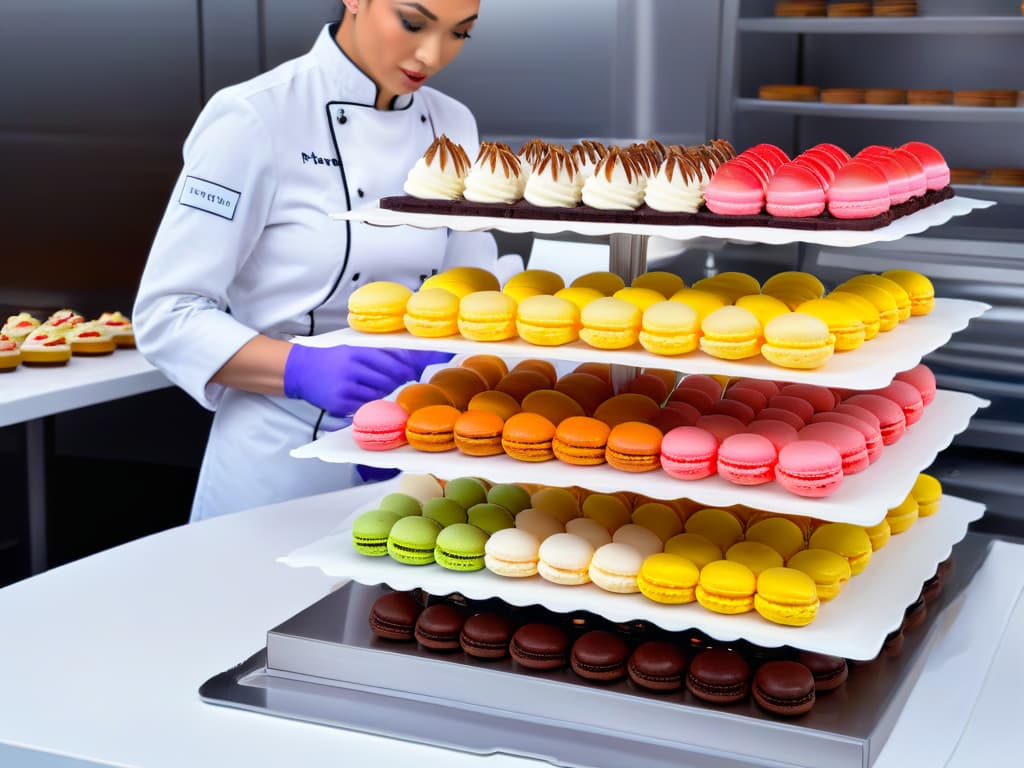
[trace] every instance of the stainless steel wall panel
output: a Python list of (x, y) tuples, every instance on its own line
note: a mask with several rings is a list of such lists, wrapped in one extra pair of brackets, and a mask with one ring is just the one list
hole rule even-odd
[(250, 0), (249, 5), (256, 6), (262, 15), (261, 24), (263, 38), (262, 47), (262, 68), (267, 69), (304, 53), (310, 49), (322, 25), (340, 18), (342, 5), (340, 0), (264, 0), (254, 3)]
[(263, 67), (263, 19), (259, 11), (263, 3), (250, 0), (208, 0), (199, 3), (202, 56), (202, 88), (204, 101), (222, 88), (252, 78), (261, 72)]

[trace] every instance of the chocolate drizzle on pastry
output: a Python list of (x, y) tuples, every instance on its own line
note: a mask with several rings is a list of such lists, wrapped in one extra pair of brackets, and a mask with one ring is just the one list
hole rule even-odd
[(427, 165), (432, 165), (436, 156), (440, 166), (441, 172), (445, 170), (447, 164), (451, 163), (454, 167), (458, 176), (465, 176), (471, 164), (468, 155), (460, 144), (452, 141), (445, 135), (441, 134), (431, 144), (424, 155), (424, 159)]
[(538, 138), (534, 138), (523, 144), (518, 153), (518, 157), (523, 159), (532, 167), (536, 167), (545, 155), (550, 145)]
[(496, 173), (499, 166), (503, 169), (505, 177), (510, 179), (521, 175), (521, 165), (519, 159), (506, 144), (499, 142), (482, 142), (476, 162), (483, 167), (489, 165), (492, 173)]
[(591, 140), (584, 140), (570, 148), (569, 153), (576, 162), (577, 166), (582, 166), (589, 163), (595, 165), (606, 155), (608, 151), (606, 147), (599, 142)]
[(569, 152), (559, 145), (549, 145), (538, 163), (534, 165), (534, 173), (540, 175), (546, 172), (551, 176), (552, 180), (557, 180), (560, 174), (564, 172), (571, 183), (578, 173), (577, 164)]

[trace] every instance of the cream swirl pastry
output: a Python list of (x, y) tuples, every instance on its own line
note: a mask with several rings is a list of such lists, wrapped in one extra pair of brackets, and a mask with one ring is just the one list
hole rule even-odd
[(407, 195), (422, 199), (446, 199), (451, 200), (461, 198), (465, 185), (465, 179), (471, 164), (468, 156), (463, 147), (442, 134), (438, 136), (410, 171), (403, 187)]
[(596, 209), (609, 210), (635, 210), (643, 201), (644, 192), (641, 182), (642, 172), (628, 152), (614, 147), (605, 156), (595, 168), (594, 175), (585, 181), (582, 192), (582, 199), (584, 203)]
[(653, 149), (646, 144), (633, 144), (626, 150), (635, 163), (640, 171), (640, 179), (641, 187), (645, 189), (648, 182), (658, 171), (661, 163), (661, 159)]
[(584, 140), (570, 148), (569, 153), (575, 162), (582, 181), (584, 182), (593, 175), (594, 169), (599, 161), (608, 153), (605, 146), (599, 142), (591, 140)]
[(524, 181), (528, 181), (534, 170), (542, 160), (549, 147), (547, 143), (538, 138), (534, 138), (524, 144), (520, 149), (518, 153), (518, 157), (521, 165), (521, 171)]
[(544, 207), (574, 207), (581, 201), (582, 179), (570, 154), (562, 146), (551, 146), (536, 166), (526, 185), (524, 195), (525, 200), (534, 205)]
[(467, 175), (464, 196), (467, 200), (480, 203), (513, 203), (522, 198), (525, 184), (519, 159), (506, 144), (495, 142), (483, 142), (478, 157)]
[(35, 318), (30, 314), (26, 312), (22, 312), (16, 315), (9, 316), (6, 321), (0, 332), (16, 343), (20, 345), (31, 332), (40, 325), (39, 320)]
[(645, 194), (645, 201), (650, 208), (658, 211), (695, 213), (703, 202), (702, 174), (689, 157), (678, 153), (672, 153), (664, 162), (657, 173), (648, 183)]

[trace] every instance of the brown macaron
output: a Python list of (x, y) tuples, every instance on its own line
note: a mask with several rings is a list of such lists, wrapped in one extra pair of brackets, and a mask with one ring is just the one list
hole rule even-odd
[(514, 633), (509, 647), (510, 655), (515, 662), (528, 669), (545, 670), (557, 669), (566, 666), (569, 643), (568, 637), (562, 629), (553, 625), (532, 622), (521, 627)]
[(577, 373), (585, 373), (593, 375), (602, 380), (607, 384), (611, 384), (611, 367), (609, 363), (591, 362), (585, 362), (577, 366), (573, 371)]
[(544, 374), (535, 370), (514, 370), (502, 378), (494, 389), (509, 395), (519, 403), (531, 392), (538, 390), (551, 388), (551, 384)]
[(617, 469), (635, 473), (651, 471), (660, 468), (660, 448), (663, 435), (657, 428), (649, 424), (638, 422), (625, 422), (613, 427), (608, 437), (605, 455), (607, 463)]
[(498, 455), (504, 453), (501, 442), (502, 434), (505, 422), (501, 417), (486, 411), (467, 411), (458, 416), (453, 429), (455, 446), (461, 453), (471, 456), (485, 456)]
[(612, 427), (625, 422), (646, 422), (660, 410), (659, 404), (646, 395), (631, 393), (625, 393), (613, 397), (607, 400), (596, 409), (593, 416)]
[(432, 376), (429, 383), (433, 384), (442, 390), (448, 397), (452, 405), (461, 411), (466, 409), (471, 398), (475, 395), (488, 389), (486, 382), (476, 371), (468, 368), (455, 367), (457, 368), (445, 368), (438, 371)]
[(747, 661), (737, 652), (722, 648), (713, 648), (702, 652), (693, 658), (686, 676), (686, 687), (697, 698), (716, 704), (727, 704), (741, 701), (748, 697), (751, 671)]
[(520, 403), (506, 393), (495, 390), (489, 390), (476, 395), (469, 401), (468, 410), (485, 411), (496, 414), (504, 420), (521, 411)]
[(417, 619), (415, 627), (415, 637), (419, 644), (428, 650), (442, 652), (450, 652), (460, 649), (460, 636), (464, 621), (464, 616), (459, 610), (452, 606), (444, 603), (440, 603), (426, 607)]
[(466, 358), (460, 363), (460, 367), (469, 368), (475, 371), (486, 382), (488, 389), (492, 389), (508, 371), (507, 365), (499, 356), (486, 354), (478, 354)]
[(523, 400), (521, 404), (522, 411), (542, 415), (550, 421), (557, 427), (563, 420), (572, 417), (586, 415), (581, 405), (567, 395), (552, 389), (543, 389), (531, 392)]
[(626, 392), (631, 393), (645, 395), (649, 397), (660, 405), (665, 401), (670, 391), (661, 377), (653, 374), (643, 373), (634, 378), (627, 384)]
[(794, 661), (779, 660), (767, 662), (759, 667), (755, 675), (752, 690), (753, 698), (760, 707), (774, 714), (790, 717), (802, 715), (811, 710), (815, 702), (815, 680), (810, 670), (802, 664)]
[(797, 661), (809, 669), (814, 679), (816, 693), (821, 693), (835, 690), (844, 684), (848, 677), (848, 666), (846, 660), (840, 657), (806, 651), (800, 651), (797, 657)]
[(601, 682), (610, 682), (626, 676), (629, 648), (625, 640), (617, 634), (602, 630), (592, 630), (581, 635), (572, 646), (570, 662), (574, 672), (584, 679)]
[(628, 663), (628, 674), (635, 684), (645, 689), (659, 691), (673, 691), (681, 688), (686, 667), (686, 657), (678, 647), (671, 643), (660, 641), (649, 641), (641, 644), (634, 650)]
[(468, 618), (461, 629), (460, 644), (466, 655), (481, 659), (501, 659), (509, 654), (509, 643), (513, 633), (513, 624), (507, 616), (491, 613), (481, 613)]
[(371, 631), (378, 637), (388, 640), (399, 641), (413, 640), (416, 622), (423, 608), (409, 594), (402, 592), (392, 592), (379, 597), (373, 604), (368, 620)]
[(542, 359), (533, 358), (520, 361), (509, 372), (514, 372), (527, 370), (539, 372), (547, 379), (549, 387), (553, 387), (558, 379), (557, 371), (552, 363)]
[(433, 405), (453, 405), (446, 393), (437, 386), (428, 383), (416, 382), (407, 385), (400, 390), (396, 397), (396, 402), (410, 414), (421, 408)]
[(561, 377), (556, 383), (555, 390), (564, 394), (571, 398), (581, 406), (585, 415), (591, 416), (600, 404), (615, 395), (611, 385), (591, 374), (574, 372)]

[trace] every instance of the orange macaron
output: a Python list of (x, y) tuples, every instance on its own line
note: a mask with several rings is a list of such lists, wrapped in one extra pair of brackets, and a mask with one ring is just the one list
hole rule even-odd
[(406, 440), (414, 449), (426, 452), (441, 452), (455, 449), (454, 432), (455, 424), (460, 415), (460, 411), (449, 405), (432, 405), (419, 409), (410, 415), (406, 425)]
[(585, 416), (584, 410), (581, 405), (567, 395), (552, 389), (545, 389), (532, 391), (523, 400), (521, 406), (522, 411), (542, 415), (550, 421), (557, 427), (565, 419), (575, 416)]
[(502, 440), (504, 421), (500, 416), (486, 411), (466, 411), (460, 415), (455, 422), (453, 431), (455, 446), (462, 453), (471, 456), (484, 456), (497, 455), (503, 453)]
[(624, 471), (637, 473), (651, 471), (660, 468), (660, 447), (663, 435), (657, 428), (649, 424), (634, 421), (621, 423), (611, 429), (606, 448), (606, 459), (609, 465)]
[(431, 405), (452, 405), (451, 401), (442, 389), (433, 384), (416, 382), (403, 387), (396, 396), (396, 402), (410, 414), (421, 408)]
[(461, 411), (466, 409), (471, 398), (475, 395), (488, 389), (487, 385), (483, 378), (472, 369), (459, 367), (439, 369), (431, 378), (429, 382), (442, 390), (448, 397), (452, 405)]
[(588, 373), (597, 377), (611, 385), (611, 367), (609, 363), (593, 362), (585, 362), (577, 366), (573, 371), (579, 373)]
[(551, 383), (545, 375), (535, 370), (524, 369), (511, 371), (500, 380), (496, 386), (496, 390), (507, 394), (520, 403), (532, 391), (551, 388)]
[(520, 461), (539, 462), (554, 458), (552, 443), (556, 428), (548, 419), (538, 414), (520, 413), (514, 415), (505, 422), (502, 437), (502, 447), (507, 455)]
[(582, 416), (575, 416), (566, 419), (558, 425), (552, 444), (555, 457), (565, 463), (575, 465), (595, 465), (604, 463), (607, 441), (611, 430), (605, 423), (593, 418)]
[(507, 365), (499, 356), (485, 354), (478, 354), (466, 358), (460, 363), (460, 367), (472, 369), (486, 382), (488, 389), (493, 389), (498, 382), (508, 371)]
[(496, 414), (505, 420), (522, 410), (519, 403), (512, 397), (506, 393), (495, 390), (487, 390), (476, 395), (469, 401), (468, 410), (479, 411), (485, 411)]

